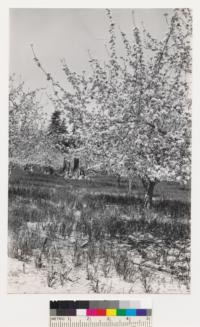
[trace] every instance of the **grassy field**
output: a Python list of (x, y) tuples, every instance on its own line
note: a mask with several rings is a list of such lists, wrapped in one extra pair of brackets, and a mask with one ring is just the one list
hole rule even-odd
[(82, 180), (64, 180), (62, 176), (53, 176), (42, 175), (25, 172), (19, 167), (12, 172), (9, 183), (9, 218), (8, 222), (9, 236), (8, 252), (9, 258), (9, 292), (64, 292), (79, 293), (83, 292), (104, 293), (173, 293), (188, 292), (190, 283), (190, 190), (173, 183), (161, 183), (155, 188), (153, 207), (147, 211), (144, 207), (143, 201), (144, 191), (138, 180), (133, 183), (132, 194), (128, 193), (127, 180), (122, 180), (119, 187), (115, 176), (95, 176), (90, 181)]

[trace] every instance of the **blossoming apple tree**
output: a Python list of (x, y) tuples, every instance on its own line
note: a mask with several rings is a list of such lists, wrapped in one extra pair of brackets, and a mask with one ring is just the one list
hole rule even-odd
[(156, 40), (144, 27), (142, 31), (135, 25), (132, 29), (132, 39), (130, 40), (124, 32), (120, 31), (123, 48), (123, 53), (119, 55), (116, 49), (116, 45), (119, 40), (110, 10), (106, 10), (109, 22), (109, 37), (108, 60), (103, 63), (90, 55), (90, 72), (79, 74), (72, 72), (63, 60), (62, 67), (71, 86), (72, 91), (65, 90), (45, 71), (34, 52), (34, 60), (43, 71), (53, 87), (55, 105), (63, 108), (67, 114), (73, 126), (72, 131), (79, 140), (84, 154), (90, 162), (100, 163), (107, 171), (125, 175), (130, 181), (135, 175), (140, 178), (145, 189), (145, 198), (147, 207), (151, 205), (154, 188), (157, 183), (163, 181), (175, 181), (186, 183), (190, 180), (191, 150), (191, 92), (190, 88), (191, 76), (191, 51), (192, 17), (189, 9), (175, 9), (170, 18), (165, 15), (167, 30), (164, 40)]
[(124, 47), (126, 51), (125, 55), (118, 57), (116, 50), (116, 41), (115, 28), (110, 11), (107, 12), (110, 22), (110, 57), (108, 62), (104, 67), (94, 59), (90, 60), (93, 68), (92, 83), (89, 96), (94, 99), (99, 110), (91, 126), (92, 143), (91, 148), (98, 149), (99, 154), (105, 158), (109, 169), (123, 173), (131, 179), (135, 175), (139, 176), (146, 191), (146, 205), (151, 205), (154, 186), (161, 181), (176, 181), (186, 183), (190, 180), (191, 151), (191, 96), (190, 92), (191, 60), (191, 44), (192, 22), (190, 11), (186, 9), (174, 10), (168, 25), (168, 30), (163, 41), (157, 41), (144, 29), (142, 34), (137, 27), (133, 27), (133, 41), (129, 41), (125, 33), (121, 32)]

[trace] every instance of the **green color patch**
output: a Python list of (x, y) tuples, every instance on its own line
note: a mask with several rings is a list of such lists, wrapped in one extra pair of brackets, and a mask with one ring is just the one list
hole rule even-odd
[(117, 316), (126, 316), (126, 309), (117, 309)]

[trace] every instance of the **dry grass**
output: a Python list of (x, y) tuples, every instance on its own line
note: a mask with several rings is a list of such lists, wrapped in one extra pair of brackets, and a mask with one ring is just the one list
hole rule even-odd
[[(132, 196), (130, 205), (130, 199), (125, 192), (127, 187), (124, 181), (119, 189), (110, 179), (105, 185), (102, 180), (95, 183), (87, 189), (85, 181), (74, 181), (68, 184), (59, 177), (23, 175), (11, 177), (9, 191), (9, 219), (8, 223), (10, 240), (8, 252), (9, 256), (28, 263), (33, 257), (36, 270), (44, 269), (47, 273), (47, 285), (51, 288), (71, 282), (77, 282), (73, 278), (73, 271), (83, 269), (90, 283), (91, 290), (96, 293), (109, 293), (112, 289), (110, 282), (104, 284), (101, 280), (110, 280), (110, 277), (117, 275), (125, 281), (134, 284), (139, 279), (145, 293), (153, 293), (152, 284), (156, 282), (156, 273), (163, 271), (175, 278), (189, 289), (190, 279), (190, 204), (173, 199), (175, 193), (173, 184), (171, 195), (167, 199), (155, 202), (151, 210), (145, 211), (141, 198)], [(98, 187), (98, 193), (94, 192)], [(169, 185), (167, 191), (171, 190)], [(182, 189), (177, 192), (184, 192)], [(134, 287), (130, 288), (134, 291)]]

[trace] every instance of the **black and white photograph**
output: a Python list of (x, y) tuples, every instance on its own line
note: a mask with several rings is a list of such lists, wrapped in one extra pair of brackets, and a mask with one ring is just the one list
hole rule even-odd
[(192, 102), (192, 12), (189, 8), (114, 9), (26, 8), (11, 8), (9, 12), (10, 37), (9, 42), (9, 140), (8, 223), (8, 292), (12, 293), (117, 294), (190, 294), (191, 220), (191, 162)]

